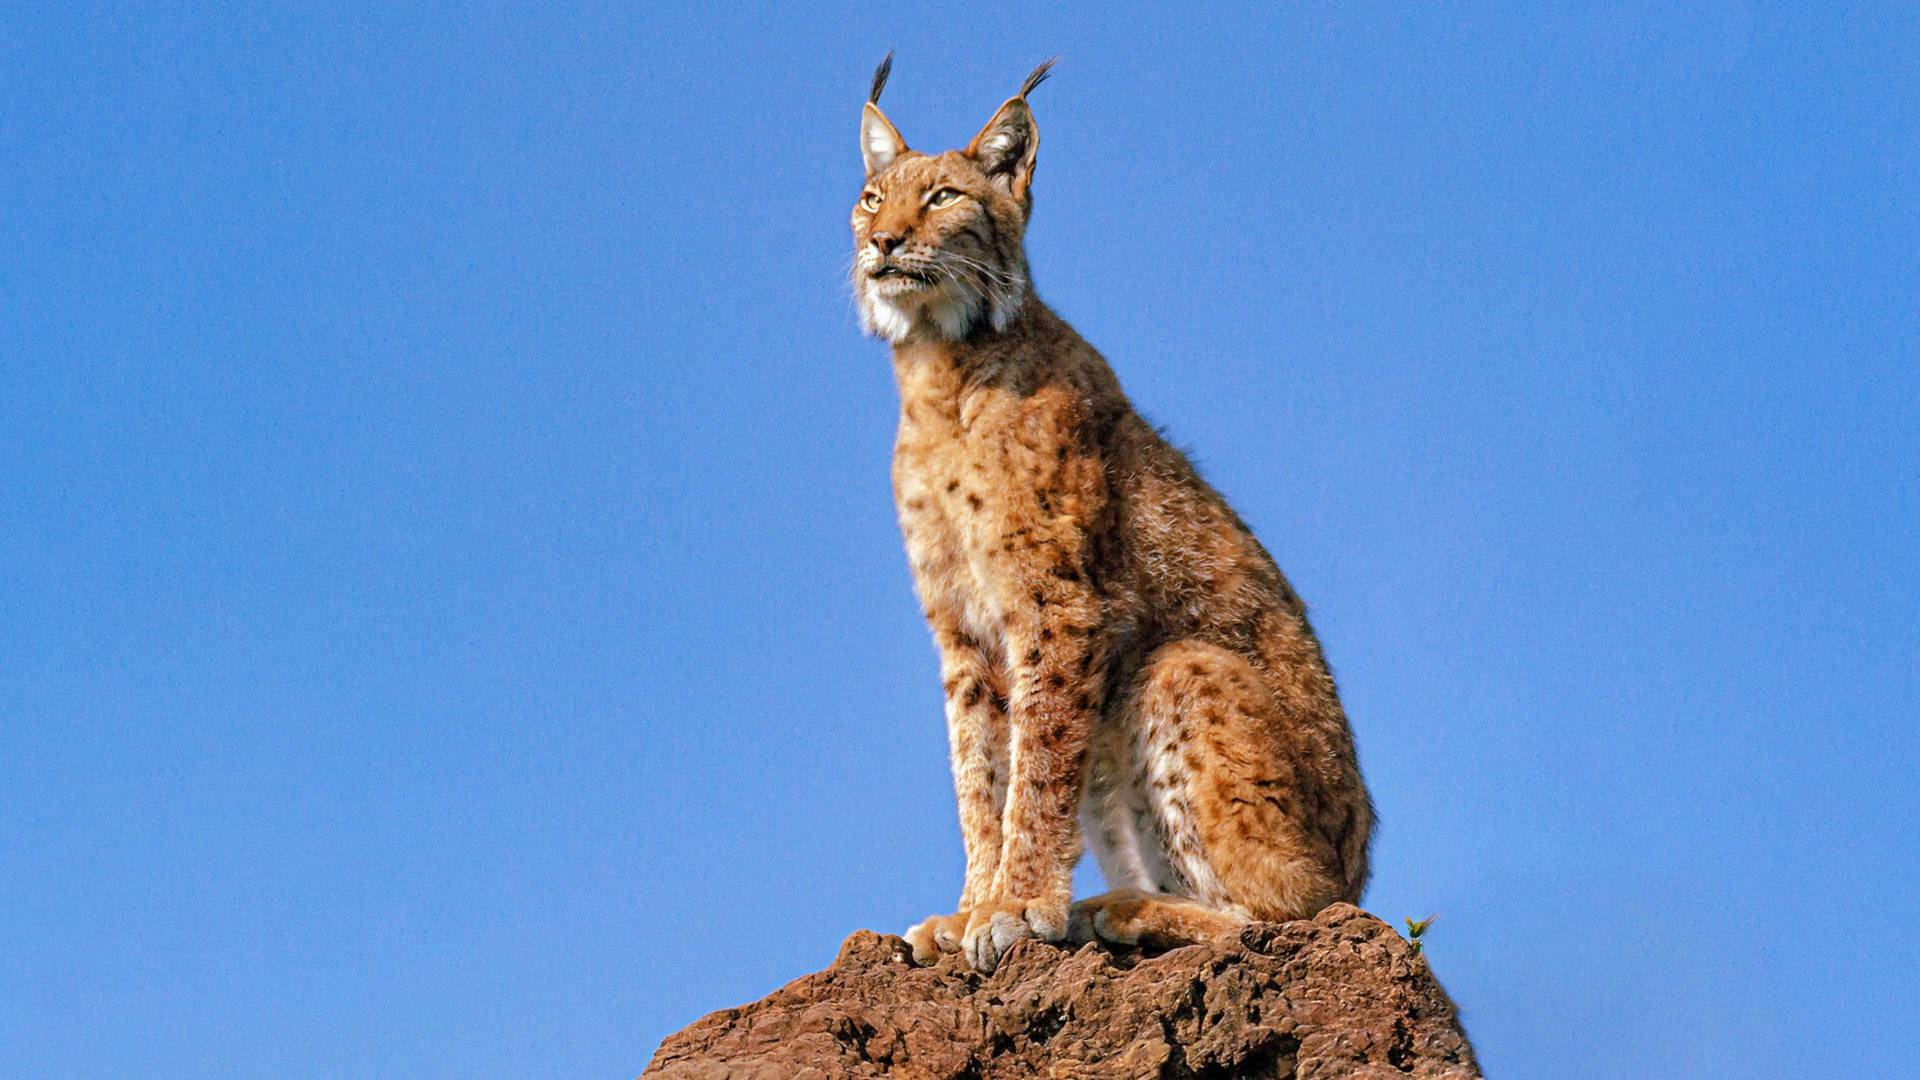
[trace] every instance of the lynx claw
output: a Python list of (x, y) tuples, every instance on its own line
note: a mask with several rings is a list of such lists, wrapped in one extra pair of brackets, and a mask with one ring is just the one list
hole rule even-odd
[(1068, 904), (1043, 901), (1009, 900), (989, 903), (973, 909), (960, 945), (971, 967), (983, 973), (991, 973), (1015, 942), (1029, 938), (1057, 942), (1068, 936)]
[(923, 966), (934, 964), (942, 954), (960, 951), (964, 931), (970, 918), (965, 910), (954, 914), (931, 916), (910, 928), (903, 935), (911, 948), (914, 962)]

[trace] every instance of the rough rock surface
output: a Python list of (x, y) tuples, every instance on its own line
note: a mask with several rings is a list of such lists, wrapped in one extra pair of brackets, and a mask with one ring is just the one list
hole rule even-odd
[(644, 1075), (662, 1080), (823, 1080), (844, 1077), (973, 1080), (1025, 1077), (1076, 1078), (1383, 1078), (1408, 1076), (1462, 1080), (1481, 1076), (1451, 1002), (1417, 951), (1384, 923), (1352, 906), (1338, 903), (1310, 921), (1250, 925), (1235, 938), (1151, 955), (1090, 945), (1074, 949), (1031, 941), (1018, 943), (991, 977), (964, 970), (952, 957), (935, 967), (915, 967), (901, 938), (862, 931), (847, 939), (833, 965), (752, 1004), (711, 1014), (664, 1041)]

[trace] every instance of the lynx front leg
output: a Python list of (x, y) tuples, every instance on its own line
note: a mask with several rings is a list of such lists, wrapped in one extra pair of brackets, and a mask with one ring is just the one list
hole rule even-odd
[(906, 931), (916, 962), (930, 963), (942, 952), (958, 951), (972, 909), (990, 896), (1002, 849), (1001, 818), (1007, 795), (1009, 740), (1005, 695), (985, 653), (975, 641), (956, 626), (942, 626), (935, 631), (940, 649), (952, 772), (967, 864), (964, 885), (956, 913), (932, 916)]
[(1098, 455), (1092, 417), (1083, 399), (1065, 385), (1053, 383), (1026, 394), (982, 395), (967, 422), (974, 474), (987, 480), (954, 479), (949, 485), (952, 511), (963, 526), (969, 566), (1000, 620), (1000, 647), (1009, 686), (1010, 776), (1001, 827), (1001, 851), (989, 898), (971, 909), (961, 948), (977, 970), (993, 970), (1012, 943), (1028, 936), (1060, 941), (1067, 933), (1073, 865), (1080, 851), (1078, 818), (1085, 754), (1103, 678), (1096, 637), (1101, 629), (1101, 603), (1094, 590), (1089, 539), (1105, 519), (1108, 470)]
[(1034, 604), (1010, 618), (1007, 637), (1014, 683), (1011, 701), (1011, 775), (1001, 827), (1002, 845), (990, 899), (972, 908), (961, 947), (976, 970), (991, 971), (1014, 942), (1029, 937), (1058, 941), (1067, 935), (1073, 869), (1081, 847), (1077, 816), (1087, 744), (1097, 704), (1091, 635), (1096, 625), (1091, 597), (1076, 584), (1055, 576), (1055, 585), (1038, 587), (1029, 597)]

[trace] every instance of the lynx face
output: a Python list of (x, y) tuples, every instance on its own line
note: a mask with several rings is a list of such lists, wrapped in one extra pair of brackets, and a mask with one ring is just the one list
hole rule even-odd
[(1026, 217), (1020, 206), (973, 161), (957, 151), (930, 158), (908, 152), (869, 181), (851, 217), (855, 241), (854, 282), (867, 330), (896, 343), (918, 328), (947, 339), (962, 338), (982, 320), (1001, 330), (1018, 310), (1026, 291), (1025, 261), (1020, 247)]
[(895, 344), (917, 334), (947, 340), (961, 339), (982, 323), (1003, 330), (1026, 302), (1028, 278), (1022, 240), (1031, 205), (1030, 186), (1039, 136), (1024, 97), (1045, 78), (1048, 64), (1035, 71), (1017, 96), (1006, 102), (966, 149), (930, 156), (911, 151), (876, 104), (890, 67), (890, 58), (878, 72), (861, 123), (861, 147), (867, 173), (866, 184), (851, 216), (855, 245), (852, 277), (864, 329)]

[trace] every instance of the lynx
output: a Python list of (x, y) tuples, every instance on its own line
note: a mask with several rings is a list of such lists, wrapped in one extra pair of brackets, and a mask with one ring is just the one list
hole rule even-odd
[[(915, 586), (940, 653), (948, 739), (967, 865), (957, 910), (921, 921), (906, 933), (917, 963), (958, 951), (973, 968), (989, 972), (1019, 939), (1091, 939), (1161, 948), (1226, 934), (1248, 921), (1297, 919), (1363, 892), (1374, 813), (1358, 768), (1352, 734), (1303, 604), (1248, 527), (1129, 403), (1106, 361), (1033, 293), (1024, 246), (1039, 137), (1026, 97), (1049, 75), (1052, 61), (1037, 67), (964, 149), (929, 155), (911, 150), (878, 105), (893, 56), (877, 68), (859, 130), (867, 180), (851, 220), (857, 250), (852, 275), (863, 328), (890, 343), (901, 406), (892, 483)], [(1113, 892), (1074, 904), (1069, 890), (1084, 836)]]

